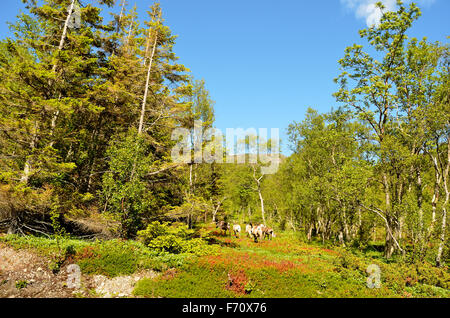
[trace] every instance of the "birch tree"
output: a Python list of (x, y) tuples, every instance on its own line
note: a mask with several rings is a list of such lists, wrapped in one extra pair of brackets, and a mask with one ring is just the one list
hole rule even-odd
[[(407, 10), (401, 3), (397, 12), (384, 12), (380, 25), (371, 27), (360, 32), (361, 37), (367, 39), (369, 43), (381, 56), (381, 61), (363, 51), (363, 46), (357, 45), (347, 48), (345, 57), (339, 61), (343, 72), (335, 81), (342, 87), (335, 95), (337, 101), (342, 102), (362, 120), (372, 127), (374, 135), (374, 141), (379, 150), (378, 160), (379, 158), (380, 180), (384, 189), (384, 206), (381, 210), (380, 214), (386, 225), (386, 234), (385, 257), (390, 258), (395, 251), (402, 251), (400, 244), (402, 211), (401, 207), (403, 200), (407, 173), (404, 164), (405, 148), (394, 138), (395, 122), (395, 112), (398, 107), (398, 91), (402, 89), (401, 81), (402, 71), (405, 64), (405, 57), (404, 52), (407, 39), (406, 32), (420, 15), (419, 9), (413, 4)], [(378, 10), (384, 11), (384, 5), (377, 3)]]

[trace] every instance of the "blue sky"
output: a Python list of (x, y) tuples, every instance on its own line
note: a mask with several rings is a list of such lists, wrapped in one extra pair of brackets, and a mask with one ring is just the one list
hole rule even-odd
[[(324, 113), (337, 106), (331, 94), (338, 89), (332, 80), (339, 72), (338, 60), (344, 55), (344, 48), (355, 43), (362, 43), (358, 35), (358, 30), (364, 28), (374, 17), (371, 7), (372, 0), (284, 0), (278, 1), (258, 0), (161, 0), (165, 22), (179, 37), (175, 49), (181, 63), (185, 64), (196, 78), (204, 78), (212, 97), (216, 102), (216, 126), (225, 132), (225, 128), (279, 128), (284, 143), (283, 151), (289, 154), (285, 131), (290, 122), (303, 120), (306, 109), (310, 106)], [(450, 35), (449, 0), (418, 0), (423, 15), (410, 32), (411, 36), (421, 37), (427, 36), (429, 40), (447, 42), (446, 36)], [(23, 6), (20, 0), (5, 0), (0, 15), (0, 38), (10, 35), (5, 21), (14, 21), (16, 15)], [(141, 17), (145, 17), (145, 12), (151, 4), (151, 0), (128, 0), (130, 5), (137, 4)], [(384, 0), (389, 9), (395, 0)]]

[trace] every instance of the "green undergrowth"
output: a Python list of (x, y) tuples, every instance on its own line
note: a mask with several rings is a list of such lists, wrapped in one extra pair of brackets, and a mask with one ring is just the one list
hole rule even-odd
[[(314, 298), (321, 297), (344, 298), (353, 297), (372, 298), (381, 297), (385, 298), (404, 297), (450, 297), (450, 276), (447, 268), (441, 269), (436, 268), (427, 263), (417, 264), (409, 264), (384, 260), (381, 254), (375, 250), (367, 257), (351, 249), (326, 247), (318, 244), (306, 244), (290, 233), (285, 233), (273, 240), (256, 243), (245, 237), (240, 238), (217, 236), (224, 246), (219, 255), (210, 255), (197, 258), (181, 267), (176, 271), (155, 280), (145, 279), (139, 282), (135, 290), (135, 295), (142, 297), (213, 298), (220, 297), (255, 298)], [(368, 267), (372, 263), (380, 268), (380, 288), (371, 288), (367, 287)]]
[[(437, 268), (426, 262), (411, 264), (397, 260), (385, 260), (377, 247), (364, 251), (352, 248), (343, 248), (305, 242), (292, 233), (280, 233), (272, 240), (266, 240), (256, 243), (251, 239), (243, 235), (239, 238), (224, 235), (212, 228), (204, 228), (194, 231), (178, 226), (172, 229), (163, 224), (154, 224), (140, 233), (138, 241), (128, 240), (91, 241), (66, 238), (61, 239), (11, 235), (0, 237), (0, 244), (6, 244), (17, 249), (30, 249), (44, 256), (62, 255), (63, 264), (77, 263), (85, 274), (100, 274), (112, 277), (131, 274), (141, 270), (154, 270), (162, 273), (155, 279), (143, 279), (135, 286), (134, 295), (140, 297), (197, 298), (254, 298), (367, 297), (450, 297), (450, 274), (448, 268)], [(368, 288), (367, 283), (369, 265), (376, 265), (380, 272), (380, 288)]]
[(16, 249), (28, 249), (37, 253), (50, 259), (49, 267), (56, 273), (63, 264), (78, 264), (84, 274), (101, 274), (109, 277), (113, 277), (132, 274), (140, 270), (166, 271), (167, 269), (181, 266), (185, 261), (194, 255), (188, 254), (173, 254), (163, 253), (150, 249), (140, 242), (119, 240), (99, 241), (90, 241), (67, 238), (63, 238), (58, 240), (51, 238), (25, 236), (10, 235), (0, 238), (0, 242), (8, 245)]
[(49, 266), (56, 274), (64, 264), (78, 264), (84, 274), (99, 274), (113, 277), (132, 274), (140, 270), (152, 270), (162, 272), (172, 268), (178, 268), (190, 259), (200, 256), (215, 254), (219, 251), (218, 245), (210, 244), (207, 240), (207, 236), (210, 235), (209, 231), (195, 230), (189, 229), (184, 224), (178, 223), (173, 224), (154, 222), (143, 231), (139, 232), (138, 240), (97, 240), (93, 241), (76, 239), (64, 236), (44, 237), (9, 235), (0, 238), (0, 242), (5, 243), (17, 249), (30, 249), (42, 255), (51, 258)]

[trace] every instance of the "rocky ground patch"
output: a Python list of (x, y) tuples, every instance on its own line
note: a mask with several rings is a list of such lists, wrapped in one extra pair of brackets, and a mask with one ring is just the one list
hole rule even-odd
[(70, 273), (68, 269), (69, 264), (64, 264), (56, 274), (51, 269), (51, 259), (36, 254), (28, 250), (17, 250), (0, 243), (0, 298), (61, 298), (84, 297), (132, 297), (132, 293), (135, 285), (138, 281), (144, 278), (153, 278), (158, 275), (152, 271), (148, 271), (132, 274), (134, 275), (111, 278), (100, 275), (81, 275), (80, 284), (79, 288), (73, 287), (68, 280)]

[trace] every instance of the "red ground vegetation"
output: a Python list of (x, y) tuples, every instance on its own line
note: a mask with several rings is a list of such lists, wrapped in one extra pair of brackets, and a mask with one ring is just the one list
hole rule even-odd
[(227, 289), (234, 292), (238, 294), (246, 294), (246, 287), (249, 281), (249, 280), (244, 270), (235, 270), (237, 271), (233, 271), (228, 274), (228, 278)]
[(308, 271), (307, 267), (299, 261), (281, 260), (281, 261), (269, 259), (265, 256), (260, 255), (253, 253), (241, 253), (231, 252), (217, 255), (206, 256), (199, 260), (200, 263), (212, 268), (220, 266), (227, 268), (234, 269), (236, 268), (244, 270), (276, 269), (281, 273), (294, 269), (300, 270), (303, 272)]

